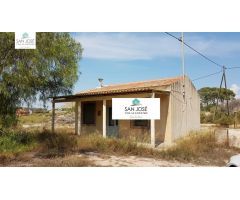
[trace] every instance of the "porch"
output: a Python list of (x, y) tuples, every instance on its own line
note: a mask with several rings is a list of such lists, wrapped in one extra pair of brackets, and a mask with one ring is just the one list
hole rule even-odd
[[(90, 134), (101, 134), (104, 138), (108, 137), (129, 138), (133, 138), (137, 137), (144, 142), (151, 144), (154, 147), (159, 144), (165, 141), (165, 137), (168, 130), (167, 120), (169, 121), (168, 109), (169, 105), (169, 92), (152, 91), (150, 92), (138, 92), (111, 96), (109, 95), (90, 96), (84, 97), (71, 96), (65, 97), (57, 97), (53, 98), (52, 105), (52, 132), (56, 131), (55, 130), (55, 104), (61, 102), (75, 102), (75, 134), (79, 135)], [(161, 104), (161, 108), (160, 112), (161, 118), (160, 120), (112, 120), (112, 98), (160, 98)]]

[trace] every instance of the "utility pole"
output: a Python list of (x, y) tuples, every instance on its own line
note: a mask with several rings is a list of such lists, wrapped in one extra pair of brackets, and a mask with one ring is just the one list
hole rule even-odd
[(185, 67), (184, 52), (184, 35), (182, 31), (181, 36), (181, 50), (182, 64), (182, 69), (183, 83), (183, 94), (184, 104), (185, 102)]
[[(225, 82), (225, 90), (227, 90), (227, 86), (226, 75), (225, 70), (226, 72), (226, 68), (227, 67), (223, 66), (224, 69), (223, 74)], [(227, 97), (226, 101), (227, 105), (227, 113), (229, 117), (229, 101)]]
[(237, 116), (237, 112), (235, 110), (234, 113), (234, 128), (236, 128), (236, 124), (237, 118), (236, 120)]
[(182, 86), (183, 102), (183, 112), (186, 112), (184, 113), (183, 113), (185, 120), (183, 120), (183, 122), (185, 121), (185, 128), (184, 132), (186, 132), (188, 128), (187, 125), (187, 107), (186, 92), (185, 76), (185, 66), (184, 51), (184, 34), (182, 31), (181, 36), (181, 49), (182, 71)]
[[(226, 91), (227, 90), (227, 86), (226, 73), (225, 74), (226, 70), (226, 68), (225, 66), (222, 67), (222, 71), (223, 71), (220, 85), (217, 99), (215, 111), (214, 115), (214, 119), (217, 111), (217, 110), (219, 99), (221, 93), (223, 81), (224, 81), (224, 86)], [(227, 114), (229, 117), (230, 112), (229, 114), (229, 101), (227, 97), (226, 101), (227, 109)]]

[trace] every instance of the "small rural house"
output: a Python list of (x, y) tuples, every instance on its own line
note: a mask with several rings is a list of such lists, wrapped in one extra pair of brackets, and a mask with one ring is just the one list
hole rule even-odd
[[(150, 141), (152, 146), (163, 144), (169, 145), (175, 140), (194, 130), (198, 130), (200, 127), (200, 100), (196, 89), (189, 78), (187, 76), (183, 77), (165, 78), (163, 79), (110, 85), (89, 90), (80, 92), (74, 95), (53, 97), (52, 104), (53, 108), (52, 123), (52, 131), (54, 131), (55, 111), (55, 103), (62, 102), (75, 102), (75, 133), (80, 135), (85, 134), (98, 133), (103, 135), (103, 137), (114, 136), (120, 137), (126, 135), (140, 135), (145, 134), (149, 135)], [(112, 98), (160, 98), (160, 120), (112, 120)]]

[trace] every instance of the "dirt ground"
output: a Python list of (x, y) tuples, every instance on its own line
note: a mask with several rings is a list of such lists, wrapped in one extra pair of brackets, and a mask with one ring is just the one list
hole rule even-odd
[(215, 132), (218, 140), (220, 141), (224, 141), (224, 140), (228, 141), (230, 146), (240, 148), (240, 129), (228, 129), (228, 133), (227, 134), (227, 129), (221, 128), (223, 129), (216, 129)]
[(90, 166), (103, 167), (200, 167), (202, 166), (190, 163), (183, 163), (176, 161), (170, 161), (158, 159), (141, 157), (133, 156), (118, 156), (101, 154), (99, 153), (89, 152), (89, 153), (67, 156), (63, 158), (43, 158), (35, 157), (33, 153), (28, 153), (23, 156), (18, 160), (17, 159), (1, 166), (16, 167), (59, 167), (57, 166), (66, 167), (86, 167)]
[[(12, 161), (2, 166), (25, 167), (50, 166), (48, 167), (54, 166), (52, 167), (60, 166), (64, 167), (65, 166), (72, 167), (77, 166), (75, 167), (86, 166), (91, 166), (110, 167), (108, 166), (117, 167), (197, 167), (201, 165), (190, 163), (184, 163), (177, 161), (173, 161), (158, 159), (141, 157), (133, 156), (125, 156), (107, 155), (99, 153), (90, 152), (76, 155), (67, 156), (63, 158), (41, 158), (34, 155), (34, 153), (24, 155), (21, 159)], [(240, 147), (240, 130), (235, 130), (233, 131), (229, 131), (230, 145)], [(216, 134), (220, 140), (224, 139), (226, 136), (224, 129), (217, 129)], [(26, 124), (22, 127), (27, 129), (29, 128), (40, 127), (43, 125), (40, 123), (36, 123), (32, 124)], [(216, 127), (212, 125), (202, 125), (202, 129), (205, 130), (216, 129)], [(65, 128), (67, 127), (70, 130), (74, 129), (73, 123), (64, 124)], [(62, 119), (61, 116), (57, 118), (60, 120)], [(68, 121), (72, 122), (71, 120)]]
[(97, 153), (88, 153), (83, 155), (78, 155), (79, 157), (83, 156), (94, 162), (97, 166), (101, 166), (124, 167), (194, 167), (199, 166), (191, 163), (183, 163), (175, 161), (169, 161), (151, 158), (147, 158), (134, 156), (121, 156), (105, 155)]

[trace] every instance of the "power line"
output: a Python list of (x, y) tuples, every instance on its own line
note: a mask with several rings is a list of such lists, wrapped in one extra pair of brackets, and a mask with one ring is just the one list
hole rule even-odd
[[(221, 71), (217, 71), (217, 72), (202, 76), (199, 77), (192, 80), (193, 81), (194, 81), (206, 78), (211, 76), (216, 75), (220, 73), (222, 73), (222, 69)], [(238, 69), (240, 69), (240, 67), (232, 67), (228, 68), (224, 68), (227, 70)]]
[[(226, 90), (227, 88), (227, 86), (226, 73), (225, 73), (227, 69), (235, 69), (240, 68), (240, 67), (233, 67), (227, 68), (223, 65), (221, 65), (211, 59), (206, 56), (189, 45), (183, 41), (183, 36), (182, 38), (178, 38), (175, 36), (167, 32), (164, 32), (168, 35), (176, 39), (189, 48), (200, 55), (201, 56), (210, 62), (221, 68), (222, 70), (217, 72), (200, 77), (193, 80), (194, 81), (212, 76), (217, 74), (222, 73), (221, 84), (220, 82), (220, 87), (217, 99), (216, 107), (214, 115), (214, 119), (216, 114), (218, 103), (218, 102), (220, 95), (222, 87), (223, 82), (224, 80), (224, 86)], [(227, 99), (226, 98), (227, 102), (227, 114), (229, 117), (229, 100)]]
[(212, 63), (221, 68), (224, 66), (222, 65), (221, 65), (209, 58), (203, 54), (192, 47), (185, 42), (181, 40), (183, 39), (179, 38), (177, 38), (177, 37), (173, 35), (168, 32), (165, 32), (166, 34), (176, 39), (181, 42), (183, 42), (184, 46), (185, 45), (189, 48), (194, 51), (207, 60)]
[(210, 74), (196, 78), (191, 81), (194, 81), (206, 78), (211, 76), (216, 75), (223, 72), (221, 71), (223, 70)]
[(228, 68), (225, 69), (235, 69), (240, 68), (240, 67), (232, 67)]

